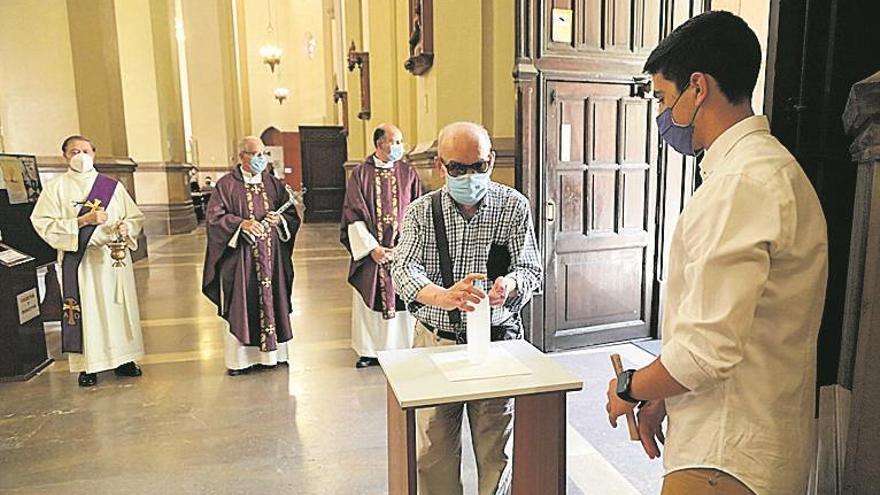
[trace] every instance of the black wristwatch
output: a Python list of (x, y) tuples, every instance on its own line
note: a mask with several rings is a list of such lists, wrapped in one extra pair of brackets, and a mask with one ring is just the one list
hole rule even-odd
[(621, 372), (617, 377), (617, 385), (616, 392), (619, 398), (627, 402), (636, 404), (640, 402), (638, 399), (632, 397), (631, 392), (632, 378), (636, 370), (632, 369)]

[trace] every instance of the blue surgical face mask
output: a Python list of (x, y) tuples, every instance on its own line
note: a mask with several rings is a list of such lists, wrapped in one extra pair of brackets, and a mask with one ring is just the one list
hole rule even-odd
[(392, 144), (390, 148), (389, 155), (390, 159), (394, 162), (398, 161), (402, 159), (404, 155), (404, 147), (402, 143), (398, 143), (396, 144)]
[(250, 168), (254, 174), (261, 174), (266, 168), (268, 164), (268, 158), (264, 155), (257, 155), (250, 158)]
[(449, 193), (457, 203), (467, 206), (472, 206), (479, 202), (488, 192), (491, 177), (487, 174), (467, 174), (457, 177), (446, 176), (446, 182)]
[[(672, 115), (672, 111), (679, 101), (684, 92), (682, 92), (671, 107), (668, 108), (658, 115), (656, 119), (657, 126), (663, 140), (677, 152), (689, 156), (696, 156), (697, 154), (693, 147), (694, 121), (699, 107), (696, 108), (690, 122), (683, 125), (675, 122)], [(685, 92), (691, 87), (689, 85)]]

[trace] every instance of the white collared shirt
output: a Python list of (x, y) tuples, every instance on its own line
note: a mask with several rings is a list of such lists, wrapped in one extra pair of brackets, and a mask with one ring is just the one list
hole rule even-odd
[(394, 160), (391, 160), (387, 162), (382, 161), (374, 152), (373, 157), (374, 163), (377, 168), (386, 169), (392, 168), (395, 162)]
[(262, 184), (262, 174), (254, 174), (246, 171), (243, 166), (240, 165), (239, 167), (243, 177), (244, 182), (247, 184)]
[(673, 377), (692, 392), (667, 399), (668, 430), (664, 464), (667, 472), (694, 467), (716, 468), (733, 475), (758, 494), (804, 494), (815, 453), (814, 418), (816, 383), (816, 350), (818, 331), (823, 310), (827, 275), (827, 238), (824, 214), (813, 187), (794, 157), (770, 134), (766, 117), (752, 116), (731, 127), (714, 141), (700, 165), (703, 182), (681, 214), (671, 242), (670, 267), (662, 327), (663, 341), (661, 361)]

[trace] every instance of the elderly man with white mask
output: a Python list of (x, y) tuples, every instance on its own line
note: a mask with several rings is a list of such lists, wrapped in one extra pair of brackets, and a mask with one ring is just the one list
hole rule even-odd
[[(495, 158), (488, 132), (479, 124), (457, 121), (440, 131), (435, 169), (447, 184), (440, 190), (415, 200), (406, 212), (401, 237), (392, 266), (393, 282), (416, 321), (414, 347), (446, 346), (465, 342), (468, 313), (484, 298), (489, 299), (492, 341), (522, 338), (521, 311), (541, 284), (543, 272), (531, 217), (529, 200), (516, 190), (490, 180)], [(471, 439), (477, 463), (478, 493), (500, 495), (510, 493), (512, 472), (513, 399), (502, 398), (445, 405), (417, 410), (417, 470), (419, 494), (463, 494), (461, 475), (462, 425), (466, 413), (470, 425)], [(474, 281), (485, 279), (485, 291), (475, 286)]]
[(122, 184), (113, 178), (97, 172), (94, 167), (95, 148), (88, 138), (76, 135), (63, 140), (62, 152), (70, 167), (67, 172), (47, 182), (31, 216), (35, 230), (49, 245), (58, 250), (58, 262), (61, 266), (61, 279), (63, 303), (62, 324), (62, 351), (67, 353), (71, 372), (79, 372), (79, 385), (85, 387), (96, 385), (98, 372), (114, 369), (117, 376), (137, 377), (143, 373), (134, 361), (143, 356), (144, 351), (135, 281), (130, 255), (127, 251), (123, 266), (115, 266), (107, 243), (123, 239), (128, 250), (137, 250), (137, 238), (142, 228), (144, 216)]

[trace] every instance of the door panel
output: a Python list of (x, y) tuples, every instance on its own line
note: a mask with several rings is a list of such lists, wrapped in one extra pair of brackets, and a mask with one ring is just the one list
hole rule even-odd
[(547, 284), (547, 303), (556, 306), (547, 315), (551, 335), (545, 335), (545, 344), (551, 342), (553, 348), (568, 348), (593, 343), (649, 336), (650, 331), (651, 297), (653, 274), (653, 242), (654, 234), (656, 143), (653, 139), (653, 110), (651, 101), (637, 96), (635, 84), (550, 81), (548, 87), (551, 101), (548, 107), (547, 144), (548, 198), (558, 205), (559, 219), (548, 224), (546, 235), (551, 253)]
[(347, 156), (347, 141), (341, 127), (333, 126), (300, 126), (300, 135), (302, 155), (303, 181), (307, 191), (304, 195), (305, 213), (305, 223), (320, 222), (340, 222), (342, 206), (345, 190), (345, 175), (343, 166)]
[[(694, 162), (659, 146), (653, 123), (654, 107), (642, 97), (648, 91), (642, 67), (650, 51), (679, 24), (706, 9), (710, 0), (516, 0), (517, 33), (515, 79), (517, 87), (517, 145), (523, 152), (517, 171), (517, 183), (533, 202), (539, 227), (537, 232), (545, 263), (545, 292), (536, 296), (534, 315), (543, 311), (543, 328), (539, 319), (532, 320), (531, 339), (545, 350), (645, 337), (657, 333), (658, 305), (665, 269), (668, 241), (678, 216), (695, 183)], [(572, 38), (553, 41), (553, 9), (571, 9)]]

